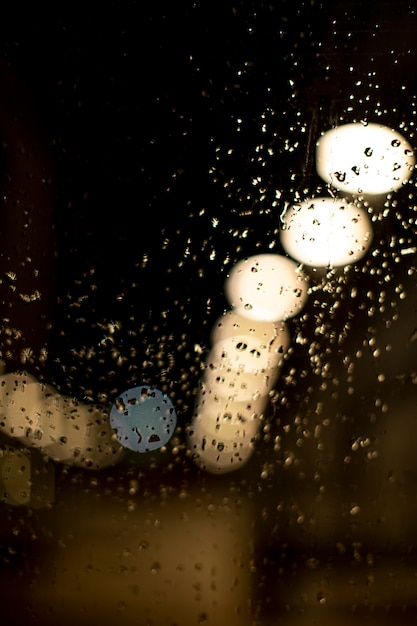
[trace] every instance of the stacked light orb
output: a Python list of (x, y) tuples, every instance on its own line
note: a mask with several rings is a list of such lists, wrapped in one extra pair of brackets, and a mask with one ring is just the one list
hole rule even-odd
[[(208, 354), (192, 421), (187, 435), (191, 456), (198, 466), (212, 473), (224, 473), (242, 467), (251, 457), (267, 406), (270, 392), (276, 384), (283, 356), (289, 345), (289, 335), (285, 321), (299, 313), (305, 304), (308, 293), (308, 279), (300, 264), (317, 268), (342, 267), (359, 261), (370, 248), (373, 237), (372, 225), (367, 213), (355, 199), (338, 198), (334, 190), (355, 194), (380, 194), (395, 190), (408, 181), (415, 163), (411, 145), (397, 132), (376, 124), (348, 124), (324, 133), (317, 143), (316, 162), (317, 172), (329, 186), (330, 197), (309, 198), (285, 210), (281, 216), (280, 242), (288, 257), (275, 254), (263, 254), (240, 260), (232, 269), (225, 283), (225, 295), (232, 309), (217, 322), (212, 332), (212, 348)], [(275, 343), (280, 355), (269, 353)], [(273, 325), (267, 331), (265, 324)]]

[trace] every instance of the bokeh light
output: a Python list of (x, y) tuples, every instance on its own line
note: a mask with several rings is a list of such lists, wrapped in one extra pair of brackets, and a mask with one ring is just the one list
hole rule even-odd
[(371, 244), (373, 236), (373, 230), (371, 222), (365, 210), (343, 200), (330, 198), (313, 198), (304, 201), (289, 208), (281, 218), (282, 228), (280, 236), (281, 242), (286, 252), (294, 259), (309, 266), (324, 267), (344, 266), (359, 261), (367, 252)]
[(142, 385), (125, 391), (118, 396), (110, 412), (110, 424), (117, 433), (117, 438), (121, 445), (133, 451), (142, 453), (156, 450), (166, 445), (174, 434), (177, 421), (176, 411), (170, 399), (159, 390), (147, 385)]
[(317, 142), (316, 155), (316, 163), (317, 171), (323, 180), (336, 189), (355, 194), (381, 194), (397, 190), (408, 181), (413, 172), (415, 159), (412, 147), (408, 141), (397, 131), (376, 123), (352, 123), (338, 126), (325, 132)]
[(230, 305), (242, 316), (253, 320), (266, 321), (272, 321), (284, 320), (297, 314), (303, 307), (307, 298), (308, 286), (308, 279), (295, 262), (283, 256), (274, 254), (260, 254), (240, 261), (233, 267), (225, 283), (225, 292)]
[(28, 445), (39, 445), (39, 433), (42, 426), (38, 409), (41, 404), (53, 394), (57, 393), (55, 387), (39, 382), (34, 376), (24, 372), (2, 374), (0, 378), (0, 431)]
[(57, 462), (89, 469), (102, 469), (106, 467), (115, 465), (123, 459), (125, 450), (115, 439), (114, 430), (110, 427), (108, 407), (98, 405), (82, 403), (74, 398), (58, 394), (54, 394), (45, 399), (36, 409), (40, 426), (34, 437), (32, 445), (36, 445), (50, 458)]

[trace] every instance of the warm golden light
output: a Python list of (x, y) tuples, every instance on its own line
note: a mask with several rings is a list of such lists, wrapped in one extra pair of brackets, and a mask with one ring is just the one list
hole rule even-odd
[(281, 363), (282, 359), (290, 344), (290, 336), (287, 324), (283, 321), (279, 322), (275, 322), (252, 320), (239, 314), (234, 310), (226, 312), (218, 318), (213, 327), (211, 334), (211, 341), (213, 346), (220, 343), (227, 338), (235, 338), (241, 336), (245, 336), (249, 338), (249, 342), (248, 349), (268, 353), (269, 366), (275, 367)]
[(317, 143), (316, 152), (316, 166), (318, 175), (330, 185), (336, 189), (355, 194), (382, 194), (399, 189), (411, 176), (415, 163), (415, 159), (411, 145), (400, 133), (385, 126), (374, 124), (353, 123), (337, 127), (324, 133)]
[(364, 256), (369, 248), (373, 237), (372, 225), (366, 212), (361, 208), (342, 200), (330, 198), (313, 198), (292, 206), (282, 217), (283, 228), (280, 235), (282, 245), (288, 254), (296, 260), (307, 265), (318, 267), (343, 266), (356, 262)]
[(295, 262), (283, 256), (274, 254), (261, 254), (240, 261), (233, 267), (225, 283), (225, 292), (230, 305), (242, 316), (253, 320), (266, 321), (273, 321), (284, 320), (297, 314), (303, 307), (307, 298), (308, 282), (307, 277), (297, 266)]
[(115, 441), (114, 431), (110, 426), (107, 409), (99, 405), (86, 405), (72, 398), (55, 394), (44, 401), (39, 409), (40, 429), (37, 440), (39, 448), (54, 461), (87, 468), (98, 469), (113, 465), (120, 461), (124, 455), (124, 448)]

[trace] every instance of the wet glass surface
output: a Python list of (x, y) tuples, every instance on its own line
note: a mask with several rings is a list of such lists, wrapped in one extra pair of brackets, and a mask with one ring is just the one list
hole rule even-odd
[[(4, 363), (0, 391), (0, 572), (3, 621), (31, 624), (82, 623), (188, 626), (192, 624), (287, 625), (416, 623), (417, 562), (415, 541), (416, 497), (416, 230), (415, 173), (409, 150), (415, 150), (416, 80), (416, 15), (412, 2), (359, 3), (352, 0), (327, 6), (317, 2), (233, 3), (219, 9), (197, 2), (166, 8), (113, 3), (99, 11), (57, 7), (49, 15), (6, 15), (1, 24), (1, 95), (0, 352)], [(371, 220), (359, 255), (348, 250), (349, 265), (298, 266), (309, 287), (304, 306), (279, 317), (267, 289), (277, 269), (252, 263), (252, 257), (290, 256), (281, 237), (292, 208), (320, 197), (353, 204)], [(367, 177), (354, 192), (346, 187), (346, 173), (335, 166), (330, 182), (317, 173), (316, 144), (326, 131), (350, 124), (386, 126), (404, 138), (405, 179), (387, 190), (366, 189)], [(157, 390), (174, 405), (178, 423), (170, 440), (150, 451), (125, 449), (110, 427), (109, 411), (126, 390), (140, 386)], [(360, 163), (349, 163), (348, 175), (355, 179), (379, 152), (375, 143), (364, 148)], [(227, 282), (244, 258), (253, 265), (233, 297)], [(396, 181), (403, 166), (396, 156), (389, 173)], [(256, 272), (264, 277), (246, 295)], [(299, 303), (298, 282), (291, 292)]]

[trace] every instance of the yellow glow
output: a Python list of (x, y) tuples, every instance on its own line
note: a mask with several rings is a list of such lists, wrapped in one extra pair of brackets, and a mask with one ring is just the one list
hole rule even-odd
[(238, 337), (243, 335), (250, 337), (250, 349), (255, 349), (263, 352), (268, 351), (271, 366), (279, 365), (290, 344), (290, 336), (286, 322), (269, 322), (254, 320), (244, 317), (234, 310), (228, 311), (218, 318), (213, 327), (211, 335), (211, 340), (213, 345), (218, 344), (226, 338)]
[(222, 474), (239, 469), (249, 460), (253, 453), (254, 449), (253, 444), (244, 436), (237, 436), (233, 439), (226, 439), (221, 436), (214, 436), (206, 431), (203, 420), (194, 420), (188, 432), (188, 447), (195, 463), (210, 473)]
[[(193, 421), (193, 429), (200, 434), (212, 438), (226, 442), (230, 442), (234, 441), (239, 443), (239, 445), (249, 445), (256, 434), (258, 425), (254, 422), (246, 424), (239, 424), (228, 418), (227, 414), (220, 415), (216, 414), (199, 414)], [(230, 403), (231, 407), (234, 404)]]
[(216, 434), (220, 434), (226, 438), (233, 438), (235, 432), (241, 432), (244, 428), (247, 436), (251, 437), (255, 435), (261, 424), (267, 403), (265, 396), (259, 398), (253, 401), (231, 401), (209, 392), (205, 393), (203, 389), (198, 398), (195, 407), (193, 419), (198, 420), (199, 419), (204, 420), (205, 426), (207, 433)]
[(38, 441), (38, 445), (47, 456), (58, 462), (89, 468), (98, 469), (113, 465), (120, 461), (124, 455), (124, 450), (114, 438), (114, 432), (110, 426), (107, 409), (98, 405), (86, 405), (68, 397), (56, 394), (46, 400), (42, 405), (39, 412), (41, 424), (41, 430)]
[(210, 359), (221, 367), (227, 367), (244, 372), (256, 374), (261, 371), (273, 368), (282, 360), (282, 355), (276, 353), (268, 349), (268, 345), (263, 342), (258, 341), (250, 335), (236, 335), (238, 336), (225, 337), (214, 344), (210, 353)]
[(40, 427), (39, 416), (36, 411), (37, 407), (50, 395), (57, 392), (52, 386), (40, 383), (34, 376), (24, 373), (8, 373), (0, 376), (0, 412), (1, 416), (0, 425), (0, 430), (4, 433), (28, 445), (36, 445), (36, 433)]
[(255, 373), (246, 373), (243, 371), (238, 371), (225, 366), (220, 365), (215, 360), (205, 369), (202, 379), (202, 384), (207, 388), (220, 397), (228, 399), (230, 401), (251, 401), (268, 394), (276, 382), (279, 374), (279, 368), (273, 368)]

